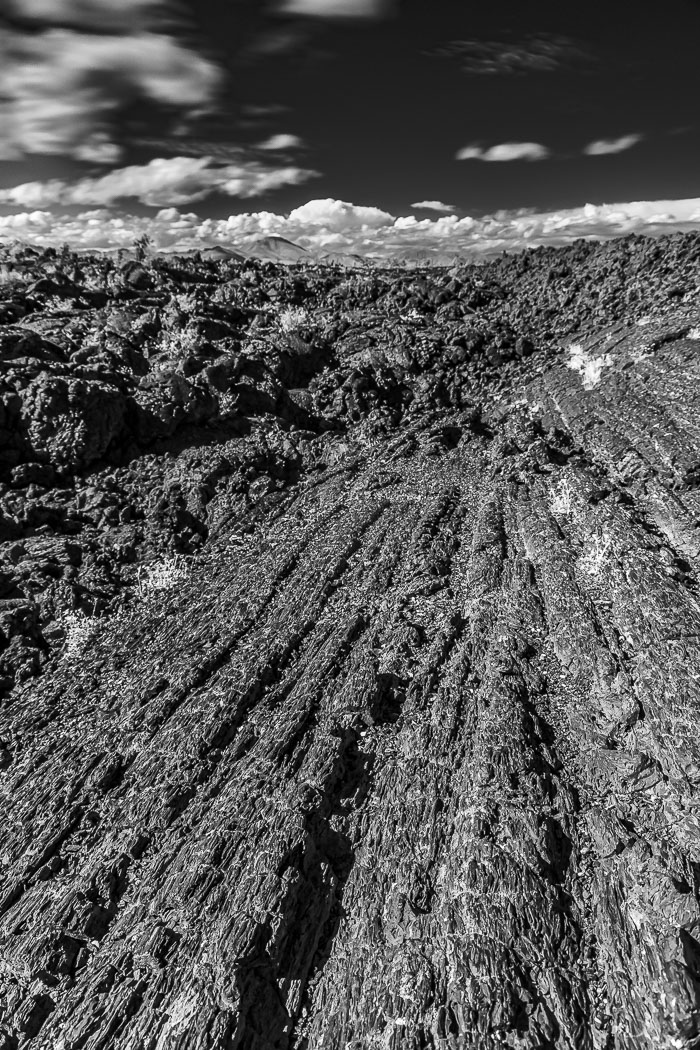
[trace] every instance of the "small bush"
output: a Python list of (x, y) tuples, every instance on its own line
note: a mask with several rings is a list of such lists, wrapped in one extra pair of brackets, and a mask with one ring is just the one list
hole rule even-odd
[(137, 592), (140, 597), (145, 597), (152, 593), (177, 587), (188, 575), (188, 569), (184, 557), (177, 555), (148, 566), (140, 567), (137, 576)]
[(579, 562), (579, 567), (583, 573), (589, 576), (596, 577), (602, 572), (603, 565), (611, 546), (610, 538), (604, 534), (601, 536), (594, 536), (590, 546), (584, 553)]
[(573, 344), (568, 347), (570, 359), (566, 366), (576, 371), (581, 375), (584, 389), (590, 390), (599, 384), (603, 367), (609, 366), (612, 362), (612, 357), (608, 354), (593, 357), (577, 344)]
[(65, 638), (64, 647), (66, 655), (71, 658), (79, 656), (96, 633), (99, 625), (98, 617), (92, 617), (78, 611), (72, 611), (64, 614), (61, 621), (65, 631)]
[(278, 317), (278, 325), (285, 334), (290, 334), (310, 325), (310, 318), (308, 313), (303, 307), (285, 307), (280, 313)]
[(573, 490), (567, 478), (561, 478), (555, 490), (551, 492), (549, 500), (549, 506), (552, 513), (558, 516), (570, 516), (573, 509)]
[(175, 331), (166, 331), (160, 334), (160, 349), (169, 356), (190, 355), (196, 353), (201, 343), (201, 339), (195, 330), (186, 328), (182, 328)]
[(173, 299), (179, 310), (184, 313), (191, 314), (198, 313), (199, 305), (197, 296), (195, 292), (187, 292), (173, 295)]

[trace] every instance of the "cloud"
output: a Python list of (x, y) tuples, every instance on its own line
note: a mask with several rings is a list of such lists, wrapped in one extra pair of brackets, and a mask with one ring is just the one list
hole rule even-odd
[(290, 221), (311, 226), (320, 226), (335, 232), (354, 232), (372, 228), (376, 229), (394, 222), (391, 214), (374, 207), (359, 206), (332, 199), (316, 199), (290, 212)]
[(297, 149), (303, 147), (303, 142), (298, 136), (291, 134), (275, 134), (264, 141), (258, 144), (257, 148), (262, 150), (271, 151), (275, 151), (291, 149)]
[(220, 163), (232, 163), (245, 160), (250, 154), (250, 150), (238, 143), (222, 141), (215, 142), (210, 139), (164, 136), (159, 138), (151, 137), (141, 139), (135, 138), (131, 140), (131, 145), (145, 149), (151, 154), (161, 152), (170, 154), (174, 152), (181, 156), (205, 157), (212, 161)]
[(163, 20), (169, 6), (162, 0), (122, 0), (116, 5), (113, 0), (9, 0), (10, 13), (24, 21), (108, 31), (121, 30), (133, 31), (139, 24), (147, 26), (157, 18)]
[(0, 96), (1, 102), (0, 153), (18, 156), (25, 154), (57, 154), (97, 163), (115, 163), (121, 153), (114, 129), (122, 109), (140, 98), (177, 112), (179, 119), (197, 116), (211, 108), (223, 78), (218, 66), (170, 33), (161, 31), (171, 11), (171, 4), (132, 0), (117, 5), (101, 0), (14, 0), (14, 13), (37, 23), (30, 31), (3, 29), (0, 38)]
[(641, 141), (644, 136), (635, 133), (622, 136), (616, 139), (607, 140), (603, 139), (594, 141), (585, 146), (583, 153), (592, 156), (604, 155), (620, 153), (633, 147)]
[(411, 208), (422, 210), (427, 210), (445, 213), (452, 213), (456, 211), (456, 206), (444, 203), (440, 201), (432, 200), (426, 200), (410, 204)]
[(478, 146), (471, 146), (460, 149), (456, 155), (456, 160), (469, 160), (474, 159), (489, 162), (505, 162), (518, 160), (537, 161), (546, 159), (551, 155), (549, 149), (541, 144), (530, 142), (511, 142), (492, 146), (485, 150)]
[(256, 118), (265, 118), (279, 115), (288, 111), (289, 107), (281, 104), (245, 104), (240, 108), (244, 116)]
[(264, 28), (238, 53), (238, 61), (245, 64), (254, 63), (262, 59), (270, 59), (288, 55), (310, 46), (311, 33), (308, 26), (298, 22), (281, 25), (273, 25), (266, 23)]
[(473, 75), (519, 75), (535, 72), (550, 72), (589, 60), (591, 56), (581, 44), (571, 38), (549, 34), (532, 34), (521, 40), (454, 40), (430, 52), (430, 56), (458, 59), (463, 72)]
[(524, 211), (502, 212), (478, 218), (449, 215), (419, 219), (412, 215), (396, 217), (380, 209), (331, 200), (313, 200), (286, 215), (269, 212), (240, 213), (221, 219), (206, 219), (170, 206), (149, 217), (113, 213), (105, 209), (88, 210), (78, 215), (58, 215), (48, 209), (28, 206), (22, 213), (0, 217), (0, 239), (18, 237), (29, 243), (59, 245), (65, 241), (77, 247), (102, 248), (130, 245), (135, 238), (146, 232), (160, 248), (195, 248), (210, 244), (247, 247), (261, 236), (281, 235), (311, 250), (334, 250), (359, 253), (380, 260), (392, 257), (395, 252), (420, 250), (447, 259), (457, 256), (487, 256), (537, 245), (564, 245), (580, 238), (607, 239), (632, 233), (656, 234), (682, 230), (700, 230), (700, 197), (688, 200), (632, 202), (584, 206), (548, 212)]
[(279, 13), (324, 18), (371, 19), (383, 17), (391, 11), (393, 6), (390, 0), (282, 0), (278, 8)]
[(36, 209), (60, 205), (110, 205), (121, 199), (133, 198), (149, 206), (178, 205), (199, 201), (215, 193), (238, 198), (250, 198), (286, 185), (297, 185), (315, 176), (316, 172), (292, 166), (274, 167), (250, 160), (221, 165), (213, 163), (211, 157), (183, 157), (156, 158), (144, 165), (134, 165), (115, 170), (103, 176), (81, 179), (71, 183), (59, 179), (26, 183), (0, 191), (0, 203)]

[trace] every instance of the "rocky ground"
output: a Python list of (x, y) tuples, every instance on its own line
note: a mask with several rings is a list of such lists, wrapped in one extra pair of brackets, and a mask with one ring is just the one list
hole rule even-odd
[(700, 235), (532, 250), (480, 266), (349, 274), (340, 268), (157, 258), (124, 263), (8, 245), (0, 251), (0, 774), (4, 817), (0, 848), (0, 1050), (305, 1050), (700, 1048), (700, 598)]

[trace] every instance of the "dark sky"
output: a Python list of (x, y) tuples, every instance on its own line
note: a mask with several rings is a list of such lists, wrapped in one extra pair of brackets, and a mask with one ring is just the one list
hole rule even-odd
[[(496, 0), (473, 4), (451, 0), (121, 0), (3, 0), (8, 13), (0, 24), (0, 216), (48, 209), (72, 217), (93, 206), (142, 220), (174, 205), (203, 219), (269, 211), (283, 216), (312, 200), (327, 199), (376, 208), (395, 216), (437, 217), (441, 211), (415, 207), (422, 202), (444, 203), (443, 214), (479, 217), (522, 209), (547, 212), (615, 202), (660, 201), (699, 197), (700, 0), (559, 2)], [(140, 171), (156, 158), (167, 160), (164, 169)]]
[[(357, 22), (303, 22), (241, 15), (260, 5), (217, 0), (198, 0), (196, 17), (203, 35), (216, 48), (230, 71), (230, 104), (235, 112), (241, 103), (285, 103), (290, 111), (268, 119), (269, 129), (294, 130), (309, 146), (306, 162), (324, 174), (312, 184), (313, 194), (377, 205), (402, 215), (411, 201), (437, 198), (474, 213), (517, 207), (560, 208), (584, 202), (688, 197), (697, 195), (700, 154), (698, 103), (700, 96), (700, 2), (633, 3), (621, 0), (580, 4), (492, 0), (478, 4), (440, 0), (404, 0), (395, 18)], [(438, 56), (454, 40), (527, 48), (535, 39), (571, 41), (552, 59), (553, 69), (524, 68), (503, 73), (470, 70), (456, 47), (454, 57)], [(454, 160), (458, 148), (476, 142), (486, 146), (511, 141), (533, 141), (547, 146), (555, 155), (545, 162), (490, 163)], [(635, 148), (602, 156), (581, 156), (584, 145), (598, 139), (615, 139), (631, 133), (645, 137)], [(254, 50), (283, 29), (299, 36), (287, 53), (266, 56)], [(303, 189), (279, 192), (262, 203), (282, 210), (306, 199)], [(239, 129), (254, 141), (257, 129)]]

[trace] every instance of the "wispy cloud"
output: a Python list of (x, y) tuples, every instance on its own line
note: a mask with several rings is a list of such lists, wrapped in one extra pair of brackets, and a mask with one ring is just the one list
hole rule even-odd
[(245, 117), (259, 119), (277, 116), (288, 111), (288, 107), (283, 104), (245, 104), (241, 107), (241, 111)]
[(238, 60), (245, 64), (255, 64), (262, 60), (270, 60), (294, 54), (311, 47), (312, 31), (309, 26), (298, 21), (281, 25), (272, 24), (268, 21), (239, 53)]
[(463, 72), (474, 75), (518, 75), (537, 72), (552, 72), (565, 67), (589, 61), (592, 57), (584, 46), (571, 38), (550, 34), (532, 34), (520, 40), (504, 38), (497, 40), (454, 40), (430, 52), (432, 56), (458, 60)]
[(116, 247), (130, 244), (135, 237), (147, 232), (159, 247), (200, 247), (204, 244), (247, 245), (261, 236), (281, 235), (307, 248), (355, 252), (379, 259), (391, 258), (396, 251), (426, 250), (447, 259), (458, 255), (487, 255), (539, 245), (564, 245), (581, 238), (606, 239), (634, 233), (655, 234), (680, 230), (700, 230), (700, 198), (672, 201), (648, 201), (586, 206), (547, 212), (504, 212), (478, 218), (449, 215), (420, 219), (412, 215), (397, 217), (377, 208), (333, 200), (313, 200), (286, 215), (264, 212), (236, 214), (224, 219), (204, 219), (171, 206), (150, 217), (120, 214), (102, 208), (75, 215), (57, 215), (52, 210), (30, 207), (16, 215), (0, 216), (0, 237), (18, 237), (30, 243), (56, 245), (67, 241), (77, 247)]
[(258, 144), (257, 148), (266, 151), (278, 151), (303, 148), (303, 141), (297, 135), (280, 133), (270, 136), (269, 138)]
[(594, 141), (585, 146), (583, 152), (585, 155), (595, 156), (620, 153), (633, 147), (642, 141), (643, 135), (635, 133), (626, 135), (613, 139), (603, 139)]
[(35, 209), (71, 205), (109, 205), (127, 198), (133, 198), (144, 204), (155, 207), (186, 204), (202, 200), (214, 193), (237, 198), (251, 198), (284, 186), (301, 184), (318, 174), (313, 171), (292, 166), (277, 167), (251, 160), (222, 165), (216, 164), (208, 157), (183, 157), (157, 158), (144, 165), (133, 165), (118, 169), (99, 177), (80, 179), (74, 182), (59, 180), (26, 183), (0, 191), (0, 203)]
[(145, 149), (151, 153), (193, 157), (205, 157), (212, 161), (220, 163), (234, 163), (246, 160), (251, 152), (239, 143), (184, 137), (174, 137), (131, 139), (131, 145)]
[(394, 6), (392, 0), (281, 0), (278, 9), (279, 13), (324, 18), (365, 19), (381, 18), (392, 12)]
[(438, 212), (446, 214), (453, 213), (457, 210), (456, 206), (435, 200), (425, 200), (410, 204), (411, 208), (418, 210), (425, 210)]
[(175, 112), (180, 120), (203, 113), (212, 106), (221, 82), (221, 73), (217, 65), (165, 29), (171, 11), (176, 22), (177, 10), (171, 3), (128, 0), (118, 5), (102, 0), (13, 0), (13, 13), (35, 24), (30, 31), (3, 30), (0, 42), (0, 95), (3, 100), (0, 127), (0, 151), (18, 156), (24, 154), (59, 154), (108, 165), (117, 161), (121, 150), (113, 132), (122, 108), (136, 98), (148, 100)]
[(111, 32), (118, 30), (133, 32), (137, 28), (151, 28), (157, 23), (162, 28), (166, 25), (181, 22), (182, 18), (173, 7), (171, 0), (122, 0), (117, 4), (112, 0), (5, 0), (11, 14), (27, 22), (58, 25)]
[(546, 159), (551, 156), (549, 149), (541, 144), (532, 142), (509, 142), (495, 145), (487, 149), (474, 145), (462, 148), (456, 154), (456, 160), (478, 160), (488, 162), (507, 162), (520, 160), (533, 161), (538, 161)]

